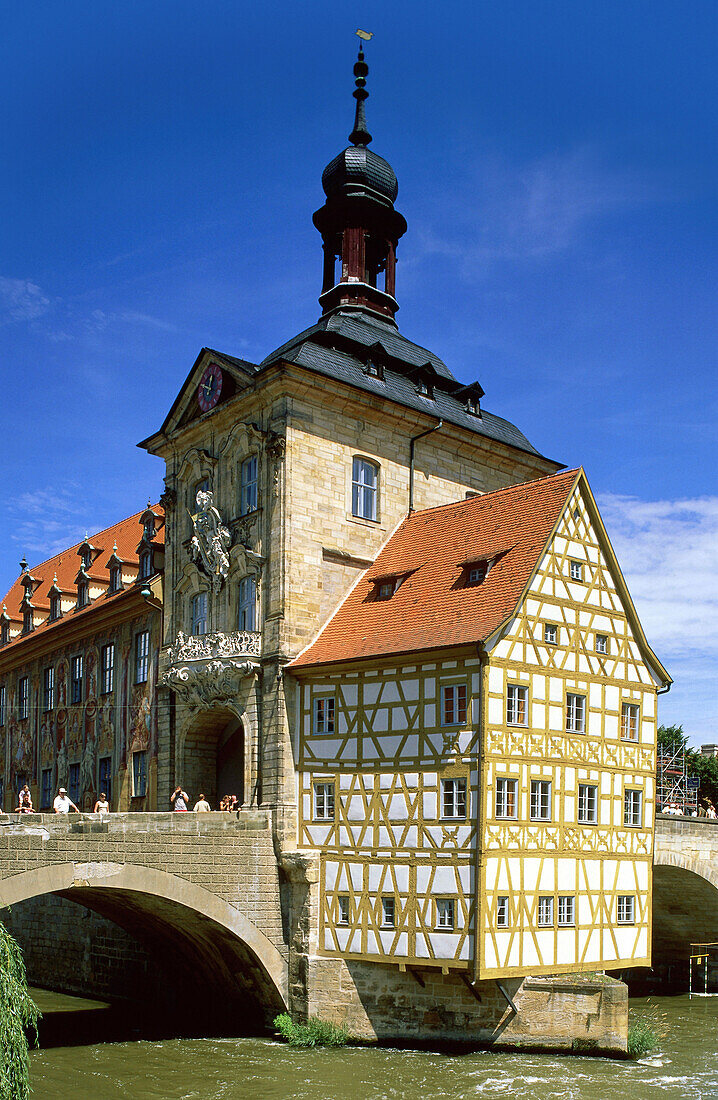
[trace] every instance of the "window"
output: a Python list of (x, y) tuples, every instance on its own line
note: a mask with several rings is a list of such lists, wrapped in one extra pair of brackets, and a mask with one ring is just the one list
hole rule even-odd
[(572, 896), (559, 896), (558, 901), (558, 926), (573, 926), (575, 923), (575, 898)]
[(507, 724), (514, 725), (527, 725), (528, 711), (528, 688), (524, 686), (508, 685), (507, 689), (506, 718)]
[(533, 820), (538, 820), (551, 821), (551, 781), (532, 780), (530, 788), (530, 818)]
[(576, 561), (570, 561), (570, 579), (576, 581), (583, 581), (583, 563)]
[[(0, 726), (5, 726), (6, 704), (6, 685), (0, 685)], [(0, 804), (0, 809), (2, 808)]]
[(382, 927), (387, 928), (393, 928), (395, 925), (395, 898), (392, 896), (383, 896), (381, 900), (382, 910)]
[(465, 408), (467, 412), (473, 415), (480, 415), (480, 408), (479, 399), (474, 396), (468, 396), (465, 403)]
[(433, 390), (429, 383), (423, 379), (419, 379), (417, 383), (416, 390), (417, 394), (431, 398), (433, 397)]
[(256, 510), (258, 505), (258, 464), (256, 453), (243, 461), (240, 468), (240, 514), (245, 515)]
[(444, 685), (441, 690), (442, 704), (441, 722), (442, 726), (465, 724), (467, 711), (467, 693), (465, 683), (456, 685)]
[(3, 622), (0, 628), (0, 644), (8, 644), (10, 637), (9, 626), (9, 622)]
[(27, 719), (29, 711), (29, 682), (28, 677), (24, 677), (19, 680), (18, 687), (18, 719)]
[(82, 568), (86, 570), (90, 567), (92, 559), (92, 551), (89, 546), (85, 546), (82, 550), (81, 554)]
[(101, 694), (105, 695), (111, 693), (114, 687), (114, 644), (111, 643), (104, 646), (101, 651)]
[(642, 824), (642, 791), (634, 789), (626, 789), (624, 792), (624, 825), (634, 827), (640, 827)]
[(87, 581), (79, 581), (77, 587), (77, 598), (76, 605), (77, 609), (81, 609), (89, 605), (89, 587)]
[(147, 793), (147, 751), (137, 751), (132, 754), (132, 796), (135, 798), (145, 797)]
[(628, 740), (638, 740), (639, 722), (639, 716), (640, 712), (638, 704), (623, 703), (621, 717), (621, 737)]
[(207, 613), (208, 597), (206, 592), (200, 592), (192, 597), (191, 604), (191, 629), (192, 635), (204, 635), (207, 631)]
[(553, 927), (554, 921), (554, 898), (551, 896), (540, 896), (538, 899), (538, 918), (537, 923), (539, 927)]
[(47, 769), (43, 769), (41, 775), (41, 786), (40, 811), (51, 809), (53, 800), (53, 773), (51, 768)]
[(361, 519), (376, 521), (378, 517), (378, 481), (379, 467), (365, 459), (356, 457), (353, 461), (352, 474), (352, 515)]
[(141, 683), (146, 682), (148, 677), (149, 655), (149, 631), (145, 631), (138, 633), (135, 637), (135, 683)]
[(349, 925), (350, 903), (349, 895), (341, 895), (337, 897), (338, 909), (338, 914), (337, 923), (340, 925)]
[(153, 556), (151, 550), (147, 550), (140, 553), (139, 564), (139, 575), (140, 579), (146, 579), (152, 575), (152, 562)]
[(50, 610), (49, 617), (52, 622), (60, 618), (61, 614), (61, 597), (55, 594), (51, 596), (50, 603)]
[(486, 562), (478, 562), (468, 567), (466, 582), (467, 586), (477, 586), (483, 583), (488, 573), (488, 566)]
[(32, 610), (26, 609), (23, 614), (23, 633), (27, 633), (33, 630), (33, 615)]
[(313, 814), (314, 820), (334, 820), (335, 814), (335, 785), (333, 781), (324, 781), (313, 783), (314, 805), (314, 810)]
[(579, 783), (578, 790), (578, 819), (579, 823), (597, 823), (598, 819), (598, 789), (596, 785)]
[(70, 695), (70, 704), (76, 704), (82, 702), (83, 674), (83, 659), (82, 654), (71, 658)]
[(313, 700), (313, 732), (316, 734), (333, 734), (335, 727), (335, 700), (333, 696), (331, 697), (318, 697)]
[(116, 592), (120, 590), (122, 586), (121, 573), (121, 566), (115, 565), (110, 568), (110, 577), (109, 588), (110, 592)]
[(396, 579), (391, 579), (393, 580), (384, 581), (378, 584), (376, 588), (376, 600), (386, 600), (391, 598), (397, 588)]
[(557, 644), (557, 625), (546, 623), (548, 624), (544, 624), (544, 643), (553, 645)]
[(43, 709), (48, 712), (54, 708), (55, 684), (55, 671), (53, 667), (49, 667), (44, 670), (43, 677)]
[(635, 897), (631, 895), (618, 895), (617, 900), (617, 922), (620, 924), (631, 924), (635, 923)]
[(256, 631), (256, 581), (254, 577), (248, 576), (240, 580), (238, 599), (238, 629), (246, 631)]
[(598, 654), (608, 654), (608, 636), (603, 634), (595, 634), (595, 649)]
[(369, 377), (383, 378), (383, 369), (378, 363), (370, 359), (366, 362), (365, 372)]
[(77, 805), (80, 803), (80, 762), (75, 762), (70, 764), (69, 769), (69, 773), (68, 792), (71, 800)]
[(503, 928), (509, 926), (509, 896), (497, 896), (496, 903), (496, 926)]
[(112, 774), (111, 757), (102, 757), (99, 761), (98, 769), (99, 773), (99, 792), (104, 792), (109, 802), (111, 802), (112, 788)]
[(450, 898), (436, 898), (436, 928), (442, 930), (454, 930), (454, 899)]
[(585, 733), (585, 696), (569, 692), (566, 697), (566, 732), (581, 733)]
[(441, 779), (442, 817), (461, 820), (466, 818), (466, 792), (467, 784), (465, 778)]
[(495, 813), (497, 818), (516, 818), (518, 806), (518, 779), (498, 778), (496, 783)]

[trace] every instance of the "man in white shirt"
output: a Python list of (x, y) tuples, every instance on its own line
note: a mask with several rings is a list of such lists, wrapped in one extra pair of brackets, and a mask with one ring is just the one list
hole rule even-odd
[(54, 800), (53, 806), (55, 814), (68, 814), (71, 809), (76, 812), (80, 812), (77, 807), (68, 796), (65, 788), (60, 788), (58, 794)]
[(193, 812), (211, 812), (211, 807), (208, 801), (206, 801), (204, 793), (200, 793), (199, 800), (195, 804), (193, 808)]

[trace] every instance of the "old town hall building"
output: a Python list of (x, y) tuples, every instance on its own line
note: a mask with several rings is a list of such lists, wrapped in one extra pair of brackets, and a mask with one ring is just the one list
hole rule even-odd
[(116, 810), (169, 809), (169, 795), (179, 782), (195, 799), (202, 790), (215, 808), (222, 794), (271, 810), (279, 873), (308, 884), (306, 1010), (356, 1023), (377, 975), (431, 974), (447, 1004), (481, 1012), (475, 993), (483, 980), (646, 964), (650, 961), (651, 875), (657, 692), (671, 681), (646, 641), (585, 475), (541, 455), (512, 423), (485, 408), (480, 382), (461, 384), (441, 358), (404, 337), (397, 325), (396, 259), (406, 222), (394, 206), (399, 186), (390, 164), (371, 150), (364, 110), (367, 68), (361, 51), (355, 70), (356, 118), (349, 145), (323, 171), (324, 204), (313, 216), (324, 246), (320, 318), (257, 364), (204, 347), (161, 426), (141, 444), (167, 466), (160, 502), (42, 564), (23, 567), (0, 612), (0, 768), (7, 811), (27, 781), (37, 806), (46, 810), (59, 783), (87, 810), (102, 788)]

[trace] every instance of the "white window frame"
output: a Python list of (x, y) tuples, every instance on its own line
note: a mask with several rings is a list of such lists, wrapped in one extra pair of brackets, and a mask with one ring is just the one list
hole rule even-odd
[(621, 718), (621, 739), (635, 742), (639, 740), (640, 704), (626, 701), (622, 703)]
[(467, 720), (468, 706), (468, 695), (466, 683), (441, 685), (441, 726), (465, 725)]
[(608, 655), (609, 651), (609, 638), (607, 634), (595, 633), (595, 652), (601, 655)]
[(242, 461), (240, 468), (240, 515), (247, 515), (257, 510), (258, 506), (258, 456), (255, 452)]
[(336, 817), (336, 786), (334, 780), (321, 780), (313, 782), (312, 791), (313, 821), (334, 821)]
[(350, 924), (350, 899), (349, 895), (339, 895), (337, 898), (337, 925), (342, 926), (346, 926)]
[(535, 779), (530, 782), (530, 819), (533, 821), (551, 821), (552, 817), (552, 785), (551, 781)]
[(458, 820), (465, 820), (467, 815), (467, 781), (465, 777), (450, 777), (441, 779), (441, 815), (443, 819)]
[(556, 645), (558, 637), (558, 628), (556, 624), (546, 623), (544, 625), (544, 644)]
[(573, 692), (566, 692), (565, 720), (565, 731), (568, 733), (584, 734), (586, 727), (586, 695), (581, 693)]
[(538, 898), (537, 911), (537, 927), (544, 927), (542, 928), (554, 927), (554, 899), (553, 895), (540, 895)]
[(635, 895), (617, 895), (617, 924), (635, 924)]
[(569, 572), (571, 581), (583, 582), (583, 563), (575, 560), (571, 560)]
[(382, 928), (396, 928), (396, 900), (394, 895), (383, 895), (381, 898)]
[(624, 826), (634, 828), (640, 828), (643, 824), (643, 792), (641, 789), (629, 788), (624, 788)]
[(496, 928), (505, 928), (509, 927), (510, 921), (510, 898), (506, 895), (499, 895), (496, 899)]
[(149, 630), (137, 632), (135, 638), (135, 684), (146, 683), (149, 675), (149, 648), (150, 634)]
[(43, 708), (44, 712), (48, 712), (54, 709), (55, 689), (55, 671), (54, 666), (47, 666), (43, 672)]
[[(496, 819), (513, 820), (518, 819), (518, 779), (511, 777), (497, 777), (495, 781), (495, 815)], [(513, 803), (513, 813), (508, 812)]]
[(312, 701), (312, 730), (315, 735), (321, 735), (334, 734), (335, 730), (335, 697), (333, 696), (315, 696)]
[(526, 727), (528, 723), (528, 685), (508, 684), (506, 692), (506, 725)]
[(18, 682), (18, 716), (19, 720), (24, 720), (28, 718), (29, 714), (29, 677), (25, 676), (20, 678)]
[(435, 929), (438, 931), (453, 931), (455, 928), (455, 899), (450, 897), (439, 897), (435, 899), (436, 906)]
[(256, 605), (257, 601), (256, 578), (252, 575), (248, 575), (240, 580), (238, 588), (238, 630), (251, 632), (256, 630), (257, 622), (257, 612)]
[(594, 783), (578, 783), (577, 818), (579, 824), (598, 824), (598, 786)]
[(575, 927), (575, 895), (561, 895), (558, 897), (557, 916), (557, 921), (558, 927)]
[(83, 654), (79, 654), (72, 657), (70, 661), (70, 704), (75, 705), (83, 702), (84, 670)]
[[(203, 590), (192, 595), (190, 603), (191, 630), (192, 636), (204, 636), (208, 631), (208, 610), (209, 598), (207, 590)], [(201, 625), (202, 629), (198, 629)]]
[(115, 653), (115, 647), (114, 643), (108, 643), (101, 648), (101, 695), (109, 695), (114, 689), (114, 675)]
[(360, 456), (355, 456), (352, 461), (352, 493), (351, 508), (352, 516), (368, 521), (377, 522), (379, 517), (379, 484), (380, 468), (378, 464)]

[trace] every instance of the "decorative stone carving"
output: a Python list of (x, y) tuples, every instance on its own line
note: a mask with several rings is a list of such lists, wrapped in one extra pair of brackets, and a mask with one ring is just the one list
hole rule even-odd
[(169, 647), (167, 653), (168, 666), (160, 681), (161, 684), (181, 694), (189, 705), (206, 706), (231, 700), (238, 693), (242, 678), (258, 673), (261, 636), (260, 632), (215, 633), (198, 636), (188, 636), (180, 631), (173, 646)]
[(177, 494), (175, 489), (169, 486), (166, 486), (159, 498), (161, 504), (165, 512), (168, 513), (173, 509), (176, 504), (177, 498)]
[(286, 437), (277, 433), (271, 432), (268, 437), (266, 444), (266, 451), (268, 455), (273, 461), (273, 468), (272, 489), (274, 498), (278, 498), (279, 494), (280, 468), (280, 463), (284, 459), (286, 450)]
[(80, 780), (81, 786), (86, 793), (95, 790), (95, 739), (88, 739), (84, 748), (81, 765), (81, 775)]
[(230, 531), (223, 524), (218, 510), (213, 503), (213, 492), (200, 490), (196, 494), (197, 513), (192, 516), (193, 528), (194, 532), (190, 544), (190, 552), (194, 561), (201, 563), (211, 580), (214, 592), (218, 593), (229, 571), (229, 559), (228, 552), (231, 541)]

